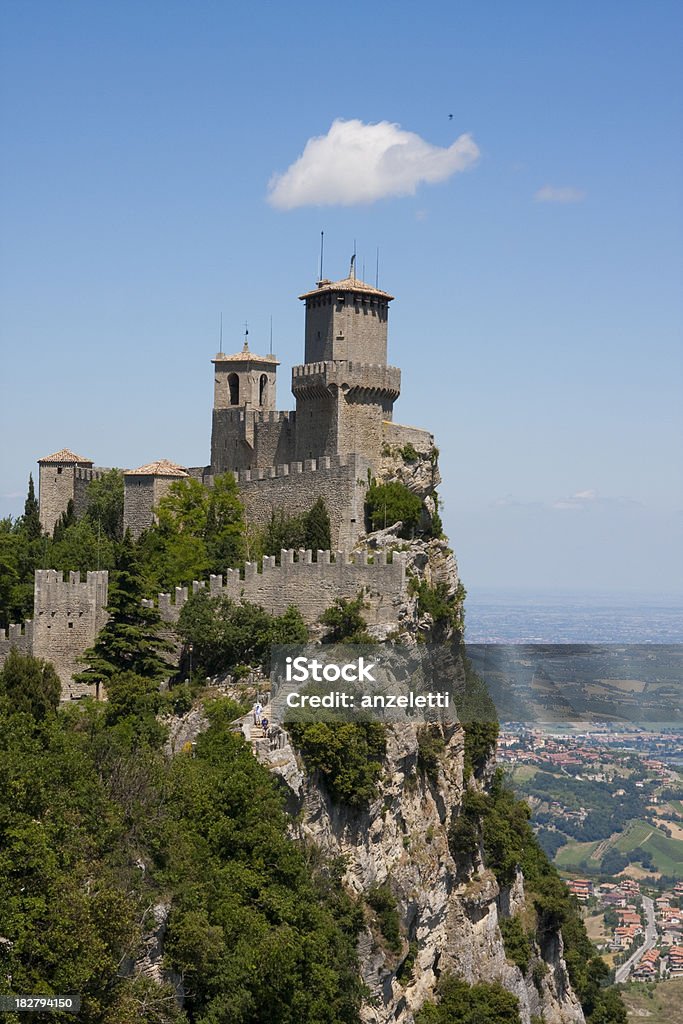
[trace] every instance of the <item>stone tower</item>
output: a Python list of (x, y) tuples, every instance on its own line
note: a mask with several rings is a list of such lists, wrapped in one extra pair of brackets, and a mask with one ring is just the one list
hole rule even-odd
[(400, 394), (400, 369), (387, 365), (388, 308), (393, 296), (355, 278), (352, 265), (352, 275), (340, 281), (321, 280), (316, 288), (299, 297), (306, 303), (305, 364), (293, 367), (292, 390), (296, 400), (296, 458), (302, 460), (338, 454), (355, 453), (374, 461), (379, 457), (383, 440), (383, 424), (392, 420), (394, 403)]
[(186, 479), (189, 475), (184, 468), (166, 459), (161, 459), (149, 464), (124, 472), (124, 526), (131, 531), (133, 538), (139, 537), (142, 532), (152, 526), (155, 520), (154, 509), (163, 496), (167, 494), (172, 484), (178, 480)]
[(259, 355), (251, 352), (246, 338), (241, 352), (231, 355), (220, 353), (212, 360), (214, 367), (214, 398), (211, 445), (211, 470), (213, 474), (228, 470), (251, 469), (261, 465), (271, 465), (290, 461), (294, 447), (285, 440), (281, 444), (281, 433), (288, 430), (288, 416), (276, 413), (276, 376), (278, 361), (274, 355)]
[(275, 410), (276, 370), (279, 364), (274, 355), (259, 356), (251, 352), (245, 337), (242, 352), (231, 355), (220, 353), (212, 360), (215, 368), (214, 383), (214, 410), (242, 408), (261, 412)]
[(39, 496), (40, 522), (44, 531), (51, 534), (57, 521), (67, 508), (69, 501), (76, 501), (76, 479), (78, 470), (92, 470), (93, 461), (80, 456), (69, 449), (64, 449), (38, 460), (39, 470)]

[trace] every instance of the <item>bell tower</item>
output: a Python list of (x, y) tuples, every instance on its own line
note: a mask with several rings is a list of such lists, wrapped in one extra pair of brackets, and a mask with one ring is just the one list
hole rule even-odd
[(276, 399), (276, 371), (279, 364), (274, 355), (256, 355), (250, 351), (247, 336), (241, 352), (231, 355), (218, 353), (212, 361), (215, 369), (214, 378), (214, 410), (239, 408), (264, 412), (274, 410)]

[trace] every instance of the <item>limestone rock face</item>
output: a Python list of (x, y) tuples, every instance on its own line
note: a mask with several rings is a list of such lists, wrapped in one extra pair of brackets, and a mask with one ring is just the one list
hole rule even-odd
[[(419, 771), (417, 733), (412, 725), (399, 725), (388, 730), (386, 768), (376, 799), (365, 812), (334, 806), (317, 776), (305, 774), (285, 734), (276, 729), (269, 742), (255, 744), (255, 754), (289, 786), (290, 810), (297, 815), (297, 836), (315, 841), (328, 855), (347, 858), (345, 883), (359, 898), (373, 886), (388, 883), (397, 903), (403, 938), (402, 950), (397, 956), (388, 949), (373, 914), (368, 911), (368, 923), (359, 940), (359, 958), (364, 981), (372, 993), (361, 1014), (366, 1024), (412, 1024), (415, 1013), (426, 1000), (433, 999), (439, 974), (452, 971), (470, 983), (498, 980), (518, 997), (523, 1024), (536, 1014), (552, 1024), (584, 1024), (583, 1013), (568, 981), (560, 936), (545, 951), (545, 974), (536, 987), (532, 979), (533, 966), (541, 959), (537, 950), (526, 976), (506, 959), (498, 918), (524, 911), (526, 898), (521, 873), (510, 888), (501, 892), (493, 874), (480, 867), (464, 881), (449, 850), (447, 833), (451, 819), (459, 813), (463, 792), (464, 733), (459, 725), (443, 726), (445, 749), (435, 782)], [(412, 972), (401, 972), (401, 966), (412, 947), (415, 956)]]

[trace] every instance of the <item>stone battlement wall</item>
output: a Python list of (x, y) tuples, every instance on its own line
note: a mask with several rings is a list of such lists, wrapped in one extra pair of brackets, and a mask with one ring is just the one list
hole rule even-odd
[(419, 452), (427, 453), (434, 448), (434, 435), (423, 429), (399, 424), (392, 421), (383, 421), (382, 426), (383, 442), (389, 445), (402, 446), (410, 444)]
[(78, 658), (93, 642), (106, 621), (106, 608), (108, 591), (108, 574), (106, 570), (88, 572), (84, 582), (78, 572), (61, 573), (55, 570), (36, 570), (34, 592), (33, 655), (52, 661), (63, 684), (63, 698), (89, 691), (72, 684), (72, 675), (81, 669)]
[(23, 654), (30, 654), (53, 663), (62, 683), (62, 697), (67, 698), (91, 691), (90, 687), (83, 687), (73, 683), (71, 676), (81, 668), (78, 658), (93, 642), (106, 621), (106, 608), (108, 592), (108, 571), (89, 572), (83, 582), (79, 572), (64, 573), (50, 569), (36, 570), (34, 580), (34, 618), (24, 623), (23, 632), (21, 625), (10, 625), (8, 632), (0, 631), (0, 666), (13, 646)]
[[(243, 570), (228, 570), (225, 575), (212, 575), (207, 583), (210, 596), (226, 596), (236, 601), (243, 600), (258, 604), (272, 614), (281, 614), (291, 605), (298, 607), (307, 623), (314, 624), (337, 597), (353, 599), (362, 589), (368, 606), (363, 614), (370, 625), (397, 625), (398, 611), (406, 591), (406, 553), (394, 552), (393, 561), (388, 562), (384, 552), (373, 554), (374, 562), (369, 562), (367, 552), (354, 553), (318, 551), (315, 563), (310, 550), (298, 552), (282, 549), (279, 566), (275, 556), (264, 556), (262, 570), (253, 562), (247, 562)], [(157, 600), (145, 602), (149, 607), (158, 607), (161, 619), (174, 624), (189, 596), (189, 587), (176, 587), (174, 594), (159, 594)], [(194, 592), (207, 586), (206, 581), (195, 581), (192, 588)]]
[(235, 478), (240, 486), (246, 483), (270, 479), (293, 477), (309, 473), (330, 471), (335, 472), (339, 469), (346, 468), (355, 463), (356, 455), (337, 455), (324, 457), (317, 459), (309, 459), (297, 462), (250, 470), (242, 470), (235, 472)]
[(15, 648), (22, 654), (27, 655), (33, 653), (33, 620), (27, 620), (22, 624), (9, 624), (8, 630), (0, 630), (0, 668), (9, 653), (10, 649)]
[(236, 477), (248, 521), (260, 526), (266, 526), (273, 514), (282, 510), (288, 515), (300, 515), (308, 511), (318, 498), (323, 498), (330, 516), (332, 544), (336, 547), (351, 549), (365, 526), (364, 519), (365, 492), (371, 467), (368, 460), (358, 455), (338, 455), (289, 463), (264, 470), (248, 470), (237, 473)]
[(229, 408), (220, 410), (222, 416), (227, 423), (243, 423), (251, 421), (255, 423), (293, 423), (296, 415), (295, 411), (291, 410), (278, 411), (276, 410), (265, 411), (253, 410), (246, 410), (243, 408)]
[(401, 372), (399, 368), (383, 364), (363, 363), (353, 360), (339, 360), (297, 365), (292, 368), (292, 389), (295, 396), (317, 388), (325, 388), (329, 385), (355, 387), (388, 392), (394, 400), (400, 394)]
[(248, 468), (273, 466), (291, 461), (295, 456), (296, 414), (292, 411), (257, 411), (241, 409), (214, 409), (212, 425), (211, 464), (214, 473)]

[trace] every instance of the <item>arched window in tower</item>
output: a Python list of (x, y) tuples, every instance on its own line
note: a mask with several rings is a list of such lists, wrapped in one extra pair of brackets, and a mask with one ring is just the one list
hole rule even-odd
[(262, 407), (266, 402), (267, 384), (267, 374), (262, 374), (260, 378), (259, 387), (259, 403)]
[(228, 375), (228, 382), (230, 397), (230, 404), (235, 406), (239, 404), (239, 392), (240, 388), (239, 383), (239, 377), (235, 372)]

